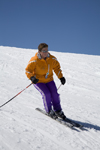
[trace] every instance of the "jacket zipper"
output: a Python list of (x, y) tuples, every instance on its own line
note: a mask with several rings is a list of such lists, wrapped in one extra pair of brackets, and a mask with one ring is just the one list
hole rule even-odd
[(45, 76), (45, 79), (47, 79), (49, 74), (50, 66), (50, 64), (48, 64), (48, 71)]

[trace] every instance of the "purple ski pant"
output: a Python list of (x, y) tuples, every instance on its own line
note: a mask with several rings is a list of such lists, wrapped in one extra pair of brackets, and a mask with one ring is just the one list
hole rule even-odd
[(54, 81), (52, 81), (45, 84), (46, 83), (40, 83), (34, 84), (34, 87), (41, 93), (44, 105), (44, 107), (47, 113), (48, 112), (52, 109), (52, 105), (54, 110), (55, 111), (57, 111), (61, 110), (60, 99), (59, 98), (59, 94), (57, 93), (57, 89)]

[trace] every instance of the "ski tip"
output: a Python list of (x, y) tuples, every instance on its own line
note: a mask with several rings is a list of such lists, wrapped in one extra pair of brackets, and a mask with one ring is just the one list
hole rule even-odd
[(40, 108), (35, 108), (36, 110), (40, 110)]

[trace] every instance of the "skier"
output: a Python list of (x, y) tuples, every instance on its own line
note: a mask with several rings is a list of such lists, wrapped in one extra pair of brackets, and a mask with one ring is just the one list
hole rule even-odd
[[(43, 100), (45, 110), (48, 114), (50, 116), (53, 118), (59, 117), (63, 119), (67, 118), (66, 117), (64, 114), (64, 112), (62, 110), (60, 102), (59, 95), (57, 92), (57, 88), (53, 79), (53, 70), (57, 76), (60, 80), (63, 85), (65, 84), (66, 80), (63, 76), (62, 71), (60, 68), (60, 65), (57, 59), (52, 55), (48, 52), (48, 45), (45, 43), (40, 43), (38, 47), (38, 51), (35, 55), (35, 56), (31, 58), (25, 70), (26, 70), (26, 75), (32, 82), (35, 88), (41, 93)], [(52, 107), (53, 105), (53, 109)]]

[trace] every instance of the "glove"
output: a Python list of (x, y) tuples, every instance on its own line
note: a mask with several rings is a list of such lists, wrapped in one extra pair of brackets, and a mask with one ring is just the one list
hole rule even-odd
[(36, 79), (33, 75), (30, 79), (32, 82), (32, 83), (36, 84), (39, 80), (40, 79)]
[(66, 83), (66, 79), (63, 77), (61, 78), (60, 79), (61, 83), (64, 85)]

